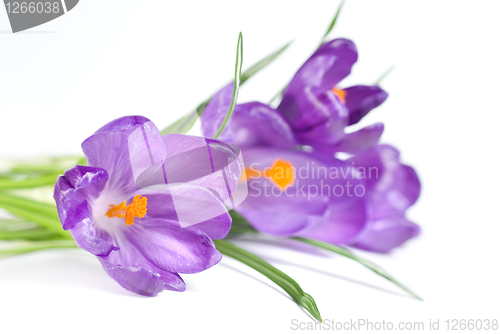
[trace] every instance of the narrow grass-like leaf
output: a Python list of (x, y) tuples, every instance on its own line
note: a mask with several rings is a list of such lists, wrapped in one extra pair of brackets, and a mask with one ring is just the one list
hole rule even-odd
[(61, 239), (61, 235), (58, 234), (50, 230), (39, 228), (29, 228), (31, 229), (9, 230), (0, 230), (0, 240), (18, 240), (39, 241), (46, 240)]
[(259, 233), (257, 230), (253, 228), (243, 216), (237, 212), (233, 210), (230, 210), (229, 213), (232, 219), (232, 221), (231, 228), (226, 238), (230, 238), (231, 237), (240, 235), (244, 233)]
[(302, 290), (301, 288), (294, 280), (284, 273), (257, 256), (224, 240), (214, 240), (217, 249), (223, 254), (233, 258), (243, 263), (259, 272), (270, 279), (291, 296), (296, 303), (305, 309), (318, 321), (322, 321), (319, 311), (313, 298)]
[(9, 170), (0, 174), (11, 178), (14, 176), (25, 175), (38, 176), (52, 174), (62, 174), (66, 168), (70, 168), (76, 164), (86, 165), (86, 161), (85, 157), (72, 156), (53, 158), (36, 159), (25, 161), (22, 163), (14, 163), (12, 167), (8, 169)]
[(242, 85), (251, 77), (262, 69), (266, 67), (268, 65), (275, 59), (293, 43), (293, 41), (291, 41), (279, 49), (253, 65), (241, 74), (241, 76), (240, 81), (241, 79), (240, 85)]
[(209, 102), (211, 98), (198, 105), (195, 110), (186, 115), (185, 115), (161, 131), (161, 135), (172, 134), (186, 134), (194, 125), (196, 121), (202, 114), (206, 106)]
[(48, 204), (10, 195), (5, 193), (0, 193), (0, 207), (6, 210), (13, 215), (20, 218), (25, 219), (69, 239), (71, 238), (71, 235), (67, 232), (63, 230), (58, 216), (57, 210), (55, 205)]
[(0, 179), (0, 190), (13, 189), (22, 189), (33, 188), (50, 185), (54, 185), (59, 174), (51, 174), (38, 177), (32, 177), (22, 180), (4, 179)]
[[(197, 106), (196, 111), (183, 116), (172, 124), (167, 127), (161, 131), (161, 135), (172, 134), (176, 133), (179, 134), (184, 134), (188, 132), (196, 122), (197, 118), (201, 116), (206, 106), (210, 102), (211, 97)], [(240, 77), (240, 86), (244, 84), (250, 78), (268, 65), (275, 59), (292, 44), (293, 41), (291, 41), (279, 49), (261, 60), (253, 65), (242, 73)]]
[(77, 246), (73, 240), (52, 240), (50, 241), (43, 241), (31, 242), (23, 244), (19, 244), (13, 247), (5, 249), (0, 249), (0, 257), (5, 257), (19, 255), (37, 251), (49, 249), (64, 248), (74, 248)]
[(376, 273), (385, 278), (399, 287), (418, 300), (423, 300), (408, 288), (402, 284), (393, 277), (386, 271), (382, 268), (374, 263), (368, 260), (359, 257), (345, 248), (334, 245), (324, 242), (316, 240), (299, 237), (294, 237), (292, 239), (318, 247), (338, 254), (351, 259), (357, 262)]
[(324, 40), (333, 29), (336, 23), (342, 8), (345, 2), (345, 0), (342, 0), (332, 21), (330, 25), (325, 33), (322, 38), (321, 44)]
[(227, 123), (231, 117), (236, 106), (241, 78), (241, 71), (243, 60), (243, 39), (242, 34), (240, 31), (237, 46), (236, 58), (235, 67), (235, 73), (233, 91), (231, 102), (227, 112), (226, 116), (218, 130), (214, 136), (214, 139), (217, 139), (224, 129), (226, 127)]
[(374, 84), (377, 85), (379, 85), (383, 79), (389, 75), (394, 69), (396, 66), (397, 65), (393, 65), (388, 69), (378, 78)]

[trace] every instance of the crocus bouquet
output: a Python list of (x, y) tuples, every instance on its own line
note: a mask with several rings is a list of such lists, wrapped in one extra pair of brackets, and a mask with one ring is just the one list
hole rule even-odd
[[(125, 116), (102, 126), (82, 143), (83, 157), (66, 157), (13, 164), (0, 173), (0, 205), (12, 218), (0, 220), (1, 256), (12, 256), (45, 249), (79, 247), (96, 256), (106, 273), (127, 290), (146, 296), (153, 296), (165, 290), (183, 291), (187, 288), (180, 275), (197, 273), (215, 266), (224, 254), (244, 263), (271, 279), (320, 322), (321, 318), (313, 298), (304, 292), (294, 280), (262, 259), (235, 245), (231, 240), (242, 234), (267, 235), (272, 238), (288, 238), (336, 253), (356, 261), (399, 286), (414, 297), (418, 297), (378, 266), (355, 255), (346, 246), (376, 252), (385, 253), (418, 235), (420, 227), (405, 218), (405, 212), (419, 197), (420, 183), (414, 169), (400, 162), (399, 153), (394, 147), (379, 143), (384, 127), (380, 122), (353, 132), (348, 129), (385, 101), (388, 95), (379, 85), (342, 87), (341, 83), (357, 60), (357, 51), (353, 42), (347, 39), (325, 40), (299, 69), (285, 88), (268, 104), (260, 102), (237, 103), (239, 87), (253, 75), (265, 67), (289, 46), (283, 47), (242, 73), (243, 43), (241, 33), (238, 42), (234, 81), (224, 87), (193, 111), (161, 131), (145, 116)], [(197, 119), (201, 120), (202, 137), (186, 135)], [(53, 200), (45, 201), (41, 192), (32, 192), (47, 186), (53, 188)], [(340, 7), (324, 37), (331, 32), (340, 11)]]

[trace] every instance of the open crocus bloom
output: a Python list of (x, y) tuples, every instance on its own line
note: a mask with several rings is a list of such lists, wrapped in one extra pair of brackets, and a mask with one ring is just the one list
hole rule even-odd
[[(351, 241), (366, 225), (366, 215), (365, 204), (361, 196), (364, 192), (364, 181), (358, 177), (356, 169), (334, 157), (322, 160), (322, 156), (315, 155), (296, 149), (296, 142), (294, 134), (290, 126), (279, 112), (267, 105), (257, 102), (236, 105), (233, 116), (221, 136), (225, 141), (239, 145), (246, 165), (245, 175), (248, 186), (248, 197), (235, 209), (240, 213), (259, 231), (278, 236), (290, 236), (305, 235), (327, 221), (332, 221), (329, 225), (329, 242), (344, 243)], [(232, 86), (226, 86), (216, 94), (207, 106), (202, 116), (202, 128), (204, 135), (212, 136), (223, 121), (224, 112), (229, 106)], [(356, 188), (360, 197), (353, 194)]]
[(337, 86), (350, 72), (353, 65), (357, 60), (357, 51), (353, 42), (346, 39), (335, 39), (319, 47), (297, 72), (285, 90), (281, 104), (277, 108), (289, 123), (293, 130), (299, 143), (312, 146), (327, 146), (333, 151), (355, 153), (368, 147), (376, 145), (384, 127), (379, 124), (362, 129), (352, 134), (344, 134), (345, 128), (360, 121), (369, 111), (383, 103), (387, 97), (387, 93), (377, 86), (366, 86), (360, 85), (342, 89)]
[[(377, 144), (383, 131), (383, 124), (378, 123), (349, 134), (344, 134), (343, 127), (356, 122), (372, 108), (381, 103), (387, 94), (377, 87), (353, 88), (342, 94), (331, 89), (325, 93), (341, 110), (350, 107), (335, 136), (342, 139), (327, 145), (322, 140), (308, 142), (313, 152), (305, 152), (303, 133), (296, 129), (319, 114), (308, 114), (311, 109), (296, 109), (295, 119), (265, 104), (254, 102), (237, 105), (233, 115), (221, 136), (225, 141), (240, 145), (246, 167), (245, 174), (248, 185), (248, 197), (236, 208), (258, 231), (279, 236), (304, 236), (336, 244), (349, 245), (377, 252), (386, 252), (418, 234), (419, 227), (405, 219), (406, 209), (416, 202), (421, 187), (414, 169), (400, 163), (398, 152), (390, 146)], [(287, 90), (283, 99), (302, 98), (301, 88), (305, 82), (314, 87), (329, 87), (347, 75), (356, 57), (354, 45), (346, 39), (324, 45), (299, 71)], [(202, 130), (206, 136), (213, 136), (222, 122), (229, 106), (233, 88), (229, 84), (216, 94), (207, 106), (202, 116)], [(335, 158), (335, 152), (347, 152), (355, 155), (346, 161)], [(326, 129), (319, 121), (319, 129)], [(349, 93), (354, 100), (349, 101)]]
[[(184, 292), (186, 286), (178, 273), (196, 273), (211, 267), (220, 261), (221, 257), (212, 240), (224, 238), (231, 226), (231, 219), (223, 203), (229, 199), (241, 176), (241, 169), (236, 153), (230, 145), (213, 140), (181, 135), (167, 135), (162, 137), (154, 124), (146, 118), (139, 116), (128, 116), (108, 123), (81, 144), (89, 166), (74, 166), (57, 179), (54, 196), (64, 230), (70, 230), (78, 246), (97, 256), (108, 275), (125, 288), (141, 295), (152, 296), (166, 289)], [(192, 213), (183, 217), (179, 214), (188, 210)], [(196, 220), (197, 212), (205, 218)]]

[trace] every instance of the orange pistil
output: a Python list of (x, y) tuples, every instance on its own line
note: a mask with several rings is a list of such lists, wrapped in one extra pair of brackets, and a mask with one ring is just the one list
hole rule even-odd
[(261, 173), (257, 170), (250, 168), (245, 168), (244, 171), (241, 176), (240, 181), (241, 182), (248, 180), (246, 179), (259, 178), (261, 175)]
[(346, 101), (346, 99), (345, 98), (347, 94), (347, 92), (346, 91), (339, 88), (335, 86), (332, 90), (332, 91), (339, 99), (344, 105)]
[(147, 213), (147, 198), (140, 195), (136, 195), (133, 200), (131, 204), (127, 206), (125, 201), (118, 205), (109, 205), (110, 209), (104, 214), (109, 218), (125, 218), (126, 225), (128, 226), (133, 224), (135, 218), (143, 218)]
[(271, 179), (271, 181), (277, 185), (280, 189), (284, 190), (289, 186), (294, 183), (295, 179), (294, 171), (291, 162), (280, 160), (282, 159), (277, 159), (271, 167), (265, 172), (265, 176)]
[(283, 190), (294, 183), (295, 179), (294, 168), (291, 162), (285, 161), (280, 159), (276, 159), (272, 166), (262, 171), (253, 168), (245, 168), (244, 172), (240, 178), (240, 182), (245, 181), (249, 179), (255, 179), (264, 176), (268, 178), (278, 187)]

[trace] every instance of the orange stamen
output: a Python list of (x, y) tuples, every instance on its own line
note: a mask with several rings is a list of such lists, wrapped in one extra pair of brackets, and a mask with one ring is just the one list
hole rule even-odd
[(259, 171), (252, 168), (245, 168), (241, 176), (239, 181), (242, 182), (248, 180), (246, 179), (254, 178), (258, 178), (262, 175), (261, 174)]
[(346, 99), (345, 98), (347, 94), (347, 92), (346, 91), (339, 88), (335, 86), (332, 90), (332, 91), (339, 99), (344, 105), (346, 101)]
[(278, 158), (271, 167), (265, 172), (265, 176), (271, 179), (272, 182), (276, 184), (279, 188), (283, 190), (294, 183), (295, 179), (295, 173), (294, 175), (293, 165), (288, 161), (284, 161)]
[(110, 209), (104, 214), (109, 218), (125, 218), (126, 225), (128, 226), (133, 224), (135, 218), (143, 218), (147, 213), (147, 197), (141, 197), (141, 195), (136, 195), (133, 200), (131, 204), (127, 206), (125, 201), (118, 205), (109, 205)]

